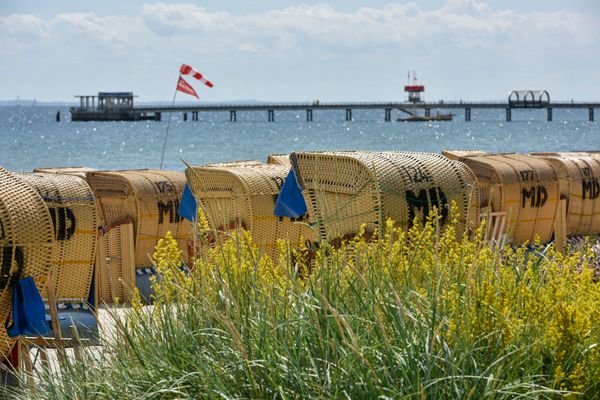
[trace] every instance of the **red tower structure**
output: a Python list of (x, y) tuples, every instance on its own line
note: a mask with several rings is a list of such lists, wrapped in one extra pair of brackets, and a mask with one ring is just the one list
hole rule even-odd
[(410, 82), (411, 78), (409, 70), (408, 77), (408, 84), (404, 86), (404, 91), (408, 93), (408, 98), (409, 102), (416, 103), (421, 102), (420, 94), (425, 91), (424, 85), (417, 85), (417, 77), (415, 72), (413, 70), (412, 83)]

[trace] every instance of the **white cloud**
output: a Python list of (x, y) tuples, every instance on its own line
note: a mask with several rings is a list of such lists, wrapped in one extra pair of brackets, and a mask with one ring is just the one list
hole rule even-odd
[(4, 17), (0, 17), (0, 33), (4, 36), (11, 36), (24, 35), (28, 37), (40, 36), (44, 36), (50, 28), (50, 24), (41, 18), (34, 15), (24, 14), (17, 14)]
[(32, 15), (14, 15), (0, 18), (0, 31), (4, 36), (29, 41), (33, 35), (42, 38), (52, 34), (71, 40), (82, 34), (87, 40), (111, 43), (122, 48), (152, 47), (158, 40), (174, 44), (195, 40), (202, 52), (220, 52), (225, 47), (257, 51), (287, 50), (308, 45), (317, 47), (323, 44), (356, 48), (392, 44), (401, 46), (447, 44), (463, 47), (484, 46), (493, 41), (506, 40), (517, 46), (525, 40), (547, 41), (550, 36), (558, 46), (567, 43), (571, 45), (585, 44), (598, 41), (597, 35), (591, 35), (590, 30), (598, 31), (599, 20), (591, 16), (567, 12), (533, 13), (518, 13), (508, 10), (494, 10), (484, 3), (471, 0), (451, 0), (442, 7), (434, 10), (424, 10), (414, 3), (392, 3), (380, 9), (362, 8), (352, 12), (340, 12), (328, 5), (303, 5), (245, 15), (235, 15), (225, 12), (211, 12), (193, 4), (175, 4), (157, 3), (144, 5), (138, 15), (99, 16), (93, 13), (78, 13), (60, 14), (48, 21)]
[(44, 40), (52, 29), (50, 24), (41, 18), (33, 15), (12, 15), (4, 17), (0, 16), (0, 49), (6, 58), (20, 52), (24, 43), (30, 43)]
[(236, 29), (235, 22), (229, 13), (221, 12), (207, 12), (204, 8), (191, 4), (173, 4), (158, 3), (154, 4), (144, 4), (141, 15), (149, 28), (159, 34), (175, 35), (179, 32), (206, 32), (223, 33), (225, 32), (234, 33)]
[(133, 17), (120, 15), (103, 17), (97, 15), (93, 13), (67, 13), (58, 15), (52, 20), (52, 24), (57, 35), (73, 40), (77, 38), (84, 39), (89, 42), (97, 41), (113, 45), (118, 48), (134, 48), (149, 44), (145, 38), (149, 33), (142, 19), (138, 17)]

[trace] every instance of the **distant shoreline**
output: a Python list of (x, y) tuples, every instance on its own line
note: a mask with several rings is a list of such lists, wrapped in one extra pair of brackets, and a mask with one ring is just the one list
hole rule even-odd
[(75, 106), (78, 104), (75, 102), (49, 101), (25, 100), (0, 100), (0, 106), (22, 106), (26, 107), (37, 106), (57, 106), (64, 107)]

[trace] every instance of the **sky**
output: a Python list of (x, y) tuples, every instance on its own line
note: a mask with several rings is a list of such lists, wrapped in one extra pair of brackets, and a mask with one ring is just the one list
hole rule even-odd
[[(138, 102), (171, 101), (174, 97), (180, 64), (186, 63), (196, 68), (215, 84), (211, 89), (190, 78), (202, 101), (218, 102), (251, 100), (280, 101), (400, 101), (407, 99), (402, 89), (408, 79), (408, 71), (416, 71), (417, 83), (425, 85), (425, 100), (504, 100), (511, 90), (547, 90), (553, 100), (600, 100), (600, 0), (433, 0), (421, 1), (345, 0), (333, 1), (249, 0), (169, 1), (114, 0), (92, 1), (64, 0), (0, 0), (0, 100), (33, 99), (40, 101), (75, 101), (74, 95), (93, 95), (100, 91), (133, 91)], [(195, 100), (182, 93), (177, 93), (177, 102)]]

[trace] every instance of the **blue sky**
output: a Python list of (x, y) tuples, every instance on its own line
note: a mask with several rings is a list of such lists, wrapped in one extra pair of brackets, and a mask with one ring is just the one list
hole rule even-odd
[[(472, 100), (504, 99), (511, 89), (546, 89), (554, 99), (600, 100), (600, 1), (513, 0), (347, 1), (292, 1), (288, 0), (169, 2), (130, 0), (79, 1), (73, 0), (0, 0), (0, 100), (25, 99), (73, 101), (76, 94), (94, 94), (100, 91), (134, 91), (140, 101), (168, 101), (172, 98), (180, 64), (186, 62), (201, 71), (216, 85), (210, 89), (191, 81), (203, 101), (227, 101), (252, 99), (274, 101), (346, 100), (353, 101), (403, 100), (408, 71), (416, 70), (420, 83), (426, 86), (425, 99)], [(179, 93), (178, 101), (190, 101), (194, 99)]]

